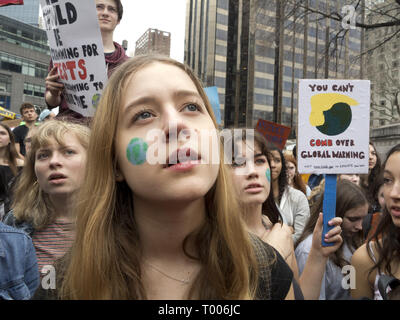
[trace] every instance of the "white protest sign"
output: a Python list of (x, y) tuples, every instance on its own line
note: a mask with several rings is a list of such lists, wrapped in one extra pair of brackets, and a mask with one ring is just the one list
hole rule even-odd
[(41, 0), (42, 12), (50, 47), (51, 55), (54, 65), (58, 67), (58, 72), (60, 79), (65, 85), (64, 91), (64, 95), (70, 109), (71, 109), (85, 116), (93, 116), (103, 88), (108, 80), (107, 75), (102, 40), (96, 12), (95, 1), (61, 0)]
[(298, 169), (300, 173), (332, 174), (351, 173), (359, 174), (368, 173), (369, 149), (370, 94), (370, 80), (311, 80), (299, 80), (299, 94), (297, 143)]

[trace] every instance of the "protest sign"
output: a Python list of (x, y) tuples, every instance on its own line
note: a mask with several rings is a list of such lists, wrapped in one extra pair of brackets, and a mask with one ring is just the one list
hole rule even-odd
[(22, 5), (24, 4), (23, 0), (0, 0), (0, 7), (4, 6), (15, 5)]
[(286, 142), (290, 134), (291, 128), (286, 126), (265, 120), (259, 119), (256, 126), (256, 130), (262, 134), (268, 141), (274, 143), (282, 151), (285, 146)]
[(359, 174), (368, 173), (369, 147), (370, 82), (366, 80), (316, 80), (300, 80), (299, 86), (298, 129), (297, 143), (298, 169), (300, 173), (332, 174), (349, 173)]
[(298, 172), (305, 173), (325, 174), (325, 183), (323, 207), (323, 230), (321, 242), (323, 246), (332, 246), (334, 243), (326, 243), (324, 239), (327, 232), (334, 227), (327, 224), (336, 214), (336, 196), (337, 174), (362, 173), (368, 173), (369, 149), (369, 123), (370, 101), (370, 80), (304, 80), (299, 81), (298, 133), (297, 142)]
[(107, 81), (107, 75), (102, 40), (94, 1), (62, 0), (41, 0), (42, 12), (50, 47), (50, 53), (54, 64), (58, 69), (58, 73), (60, 77), (60, 81), (64, 83), (64, 95), (69, 108), (85, 116), (93, 116), (103, 89)]
[(2, 116), (9, 119), (15, 119), (17, 115), (17, 114), (8, 110), (4, 108), (0, 107), (0, 116)]
[(217, 124), (221, 124), (220, 104), (219, 99), (217, 88), (217, 87), (213, 86), (215, 87), (208, 87), (204, 88), (205, 92), (206, 93), (211, 105), (213, 109)]

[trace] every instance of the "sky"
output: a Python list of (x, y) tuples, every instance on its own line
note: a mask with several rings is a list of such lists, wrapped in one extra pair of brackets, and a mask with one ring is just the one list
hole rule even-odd
[(148, 28), (152, 28), (171, 33), (171, 57), (183, 63), (184, 53), (185, 23), (186, 23), (186, 0), (122, 0), (124, 10), (122, 19), (120, 23), (114, 31), (114, 40), (121, 44), (123, 40), (128, 40), (128, 46), (127, 55), (134, 55), (135, 45), (136, 41), (143, 35)]

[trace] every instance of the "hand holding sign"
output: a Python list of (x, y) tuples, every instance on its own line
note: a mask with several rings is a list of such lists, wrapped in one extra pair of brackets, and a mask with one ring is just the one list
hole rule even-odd
[(320, 213), (316, 224), (313, 232), (312, 245), (312, 249), (320, 253), (324, 257), (328, 258), (330, 254), (334, 253), (343, 243), (343, 239), (340, 234), (342, 230), (340, 226), (343, 220), (339, 217), (335, 217), (327, 222), (331, 227), (331, 229), (328, 233), (324, 235), (323, 241), (330, 244), (327, 246), (322, 246), (321, 239), (323, 235), (323, 218), (325, 218), (322, 213)]
[(61, 94), (64, 88), (64, 84), (58, 81), (60, 77), (59, 76), (57, 71), (57, 67), (53, 67), (50, 71), (48, 75), (45, 80), (46, 87), (54, 97), (59, 97)]

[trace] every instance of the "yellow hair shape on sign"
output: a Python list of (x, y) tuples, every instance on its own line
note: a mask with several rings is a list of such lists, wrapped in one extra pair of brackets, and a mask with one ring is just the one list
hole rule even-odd
[(320, 93), (312, 96), (311, 101), (311, 111), (309, 119), (312, 126), (322, 126), (325, 122), (325, 118), (323, 112), (330, 109), (334, 105), (341, 102), (346, 103), (351, 106), (359, 105), (357, 101), (345, 95), (337, 93)]

